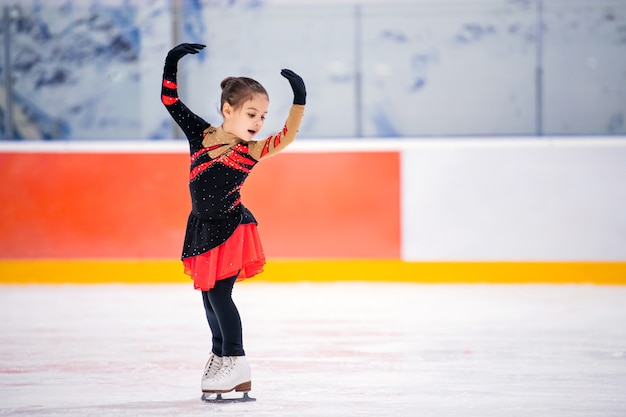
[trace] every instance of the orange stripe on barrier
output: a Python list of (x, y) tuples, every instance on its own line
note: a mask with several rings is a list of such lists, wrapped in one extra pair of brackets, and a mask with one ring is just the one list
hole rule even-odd
[[(175, 259), (179, 256), (190, 206), (187, 185), (189, 172), (187, 155), (183, 153), (35, 153), (6, 152), (0, 154), (0, 259)], [(252, 209), (260, 223), (260, 232), (268, 257), (329, 258), (377, 258), (400, 259), (400, 208), (399, 153), (393, 151), (358, 153), (285, 153), (257, 165), (243, 190), (243, 202)]]
[(399, 152), (368, 152), (364, 153), (293, 153), (281, 154), (257, 165), (243, 189), (243, 203), (252, 210), (259, 222), (259, 230), (267, 255), (271, 257), (324, 258), (373, 258), (400, 259), (400, 181)]
[(0, 153), (0, 202), (0, 257), (5, 259), (44, 258), (147, 258), (176, 257), (180, 252), (183, 230), (190, 205), (186, 187), (188, 175), (188, 157), (182, 154), (40, 153)]

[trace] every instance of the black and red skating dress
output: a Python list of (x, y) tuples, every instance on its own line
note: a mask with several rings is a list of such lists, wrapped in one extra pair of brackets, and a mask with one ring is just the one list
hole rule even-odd
[(251, 277), (262, 271), (265, 263), (265, 256), (257, 230), (257, 222), (253, 215), (241, 202), (241, 189), (248, 175), (257, 162), (279, 152), (294, 140), (304, 113), (304, 105), (293, 105), (282, 131), (263, 140), (247, 142), (225, 131), (220, 127), (214, 127), (188, 109), (178, 97), (175, 67), (166, 66), (163, 74), (162, 91), (162, 102), (188, 139), (190, 148), (190, 166), (189, 185), (192, 207), (188, 220), (181, 259), (184, 264), (184, 271), (194, 280), (194, 288), (201, 290), (210, 290), (217, 280), (233, 277), (238, 274), (238, 280)]

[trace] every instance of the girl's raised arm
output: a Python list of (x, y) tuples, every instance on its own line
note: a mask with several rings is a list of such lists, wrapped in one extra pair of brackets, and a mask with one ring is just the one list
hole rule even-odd
[(175, 47), (168, 52), (165, 62), (162, 82), (161, 95), (161, 100), (172, 117), (181, 128), (186, 136), (189, 140), (201, 138), (203, 130), (207, 128), (209, 124), (200, 117), (193, 113), (178, 97), (177, 74), (177, 65), (179, 60), (187, 54), (196, 54), (205, 47), (205, 45), (184, 43)]
[(288, 146), (295, 138), (301, 123), (306, 102), (306, 90), (305, 85), (301, 77), (294, 72), (288, 69), (283, 69), (280, 74), (288, 80), (292, 88), (294, 95), (293, 103), (282, 131), (263, 140), (250, 143), (249, 154), (258, 160), (272, 156), (276, 154)]

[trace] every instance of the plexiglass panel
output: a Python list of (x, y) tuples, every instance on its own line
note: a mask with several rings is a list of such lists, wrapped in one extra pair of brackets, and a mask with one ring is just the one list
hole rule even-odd
[(291, 90), (279, 70), (289, 67), (304, 77), (308, 91), (307, 112), (300, 131), (300, 138), (375, 137), (523, 136), (546, 135), (625, 135), (626, 127), (626, 2), (620, 0), (458, 0), (334, 1), (311, 1), (107, 0), (4, 0), (0, 5), (0, 137), (4, 139), (132, 140), (181, 138), (159, 100), (161, 76), (165, 54), (179, 42), (196, 42), (208, 45), (200, 54), (184, 58), (179, 65), (180, 96), (194, 111), (215, 125), (221, 123), (219, 111), (220, 81), (228, 75), (243, 75), (258, 79), (270, 93), (270, 112), (263, 134), (270, 134), (281, 128), (291, 102)]

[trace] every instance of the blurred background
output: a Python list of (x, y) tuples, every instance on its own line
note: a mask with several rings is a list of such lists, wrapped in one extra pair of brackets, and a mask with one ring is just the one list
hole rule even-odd
[(246, 75), (260, 80), (270, 92), (271, 106), (266, 131), (270, 133), (280, 128), (292, 94), (279, 72), (282, 67), (292, 68), (306, 79), (309, 95), (306, 117), (300, 133), (301, 138), (352, 138), (583, 135), (605, 136), (626, 134), (626, 3), (622, 0), (342, 0), (330, 1), (294, 0), (0, 0), (1, 15), (0, 92), (0, 137), (6, 140), (156, 140), (181, 138), (159, 100), (161, 70), (167, 50), (181, 42), (196, 42), (208, 45), (201, 54), (181, 60), (179, 79), (184, 101), (207, 121), (218, 123), (219, 82), (228, 75)]
[[(0, 178), (0, 256), (1, 282), (88, 280), (173, 280), (183, 276), (178, 259), (189, 209), (187, 144), (160, 101), (162, 68), (167, 52), (181, 41), (206, 44), (204, 51), (180, 60), (178, 81), (183, 102), (209, 122), (219, 126), (219, 84), (226, 76), (239, 75), (257, 78), (270, 92), (270, 111), (260, 139), (281, 130), (293, 95), (280, 70), (289, 67), (304, 77), (308, 92), (306, 112), (297, 140), (287, 151), (255, 169), (243, 190), (244, 200), (258, 218), (269, 265), (263, 279), (392, 279), (426, 281), (514, 282), (626, 282), (626, 0), (87, 0), (0, 0)], [(106, 262), (82, 273), (75, 260)], [(126, 261), (140, 261), (133, 273)]]

